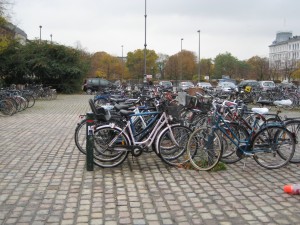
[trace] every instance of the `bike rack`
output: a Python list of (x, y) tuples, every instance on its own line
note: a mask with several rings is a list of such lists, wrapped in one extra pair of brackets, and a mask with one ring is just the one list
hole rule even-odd
[(94, 114), (90, 112), (89, 111), (86, 115), (87, 120), (86, 121), (86, 167), (87, 171), (93, 171), (94, 169), (94, 160), (93, 156), (94, 140)]

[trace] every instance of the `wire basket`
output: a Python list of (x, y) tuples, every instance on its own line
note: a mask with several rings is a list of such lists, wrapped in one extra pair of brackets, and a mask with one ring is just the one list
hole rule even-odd
[(206, 113), (210, 111), (212, 107), (212, 97), (208, 96), (195, 97), (193, 96), (187, 95), (186, 98), (186, 106), (189, 108), (193, 109), (197, 109), (204, 113)]
[(181, 107), (180, 107), (176, 105), (177, 106), (166, 106), (166, 114), (170, 116), (171, 118), (171, 120), (178, 121), (176, 122), (180, 121), (180, 111)]

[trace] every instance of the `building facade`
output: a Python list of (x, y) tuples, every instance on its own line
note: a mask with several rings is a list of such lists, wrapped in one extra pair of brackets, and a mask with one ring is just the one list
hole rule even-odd
[(280, 71), (296, 68), (297, 64), (300, 60), (300, 36), (293, 36), (292, 32), (278, 32), (276, 35), (276, 39), (269, 47), (269, 65), (270, 69), (276, 69)]
[(3, 37), (15, 38), (14, 39), (19, 41), (22, 45), (26, 44), (27, 38), (27, 34), (22, 30), (16, 26), (10, 23), (7, 23), (0, 26), (0, 40)]

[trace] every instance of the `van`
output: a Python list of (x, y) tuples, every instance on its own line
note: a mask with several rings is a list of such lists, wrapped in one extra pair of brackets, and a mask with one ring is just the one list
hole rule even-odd
[(111, 82), (105, 79), (101, 78), (88, 78), (85, 81), (84, 85), (83, 83), (83, 91), (84, 91), (88, 94), (93, 94), (91, 93), (96, 92), (106, 88), (114, 88), (114, 84)]

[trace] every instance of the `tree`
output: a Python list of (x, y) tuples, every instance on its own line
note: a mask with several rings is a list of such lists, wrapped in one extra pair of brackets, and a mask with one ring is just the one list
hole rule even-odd
[(178, 54), (177, 54), (169, 57), (166, 63), (165, 68), (165, 73), (164, 78), (170, 80), (179, 80), (179, 65)]
[(156, 63), (157, 65), (157, 67), (161, 77), (161, 79), (165, 79), (165, 70), (167, 62), (169, 58), (169, 56), (164, 54), (158, 54), (158, 58)]
[[(126, 65), (128, 68), (130, 75), (131, 79), (135, 79), (139, 82), (143, 80), (144, 76), (144, 50), (140, 49), (138, 49), (133, 52), (128, 52)], [(158, 58), (158, 56), (155, 52), (154, 50), (146, 50), (146, 70), (148, 74), (152, 74), (153, 75), (155, 74), (157, 70), (157, 66), (156, 62)]]
[(238, 60), (234, 57), (231, 55), (232, 54), (227, 52), (224, 54), (218, 54), (214, 60), (215, 67), (214, 74), (214, 78), (218, 79), (222, 77), (222, 75), (227, 75), (231, 78), (237, 78), (236, 69)]
[(292, 78), (295, 80), (300, 80), (300, 68), (299, 68), (292, 73)]
[(184, 50), (178, 53), (179, 57), (182, 61), (182, 79), (185, 80), (192, 80), (194, 75), (196, 74), (197, 66), (197, 62), (196, 64), (197, 59), (196, 54), (190, 51)]
[(14, 42), (5, 51), (0, 54), (0, 69), (1, 67), (0, 76), (5, 80), (6, 85), (22, 83), (41, 83), (47, 86), (51, 86), (61, 92), (68, 93), (72, 93), (80, 90), (84, 75), (87, 71), (89, 66), (89, 56), (87, 53), (61, 45), (49, 44), (47, 42), (31, 41), (24, 46)]
[(9, 6), (10, 8), (13, 4), (13, 1), (11, 0), (0, 0), (0, 26), (1, 24), (1, 17), (6, 19), (6, 21), (9, 17), (10, 18)]
[(196, 74), (197, 65), (196, 61), (197, 57), (196, 56), (193, 52), (185, 50), (184, 50), (170, 57), (169, 58), (166, 64), (166, 68), (165, 73), (166, 73), (166, 77), (173, 80), (181, 80), (179, 79), (186, 80), (192, 80), (194, 75)]
[(200, 60), (200, 70), (201, 74), (205, 76), (209, 76), (209, 79), (211, 79), (213, 73), (214, 67), (213, 63), (211, 58), (206, 59), (204, 58)]
[(259, 80), (261, 80), (270, 79), (269, 70), (269, 63), (267, 58), (262, 58), (258, 56), (252, 56), (247, 62), (250, 66), (250, 72), (251, 76), (256, 78)]
[(97, 52), (92, 56), (91, 61), (91, 68), (87, 76), (90, 77), (98, 77), (105, 78), (111, 80), (120, 80), (123, 76), (123, 80), (124, 79), (128, 78), (128, 71), (126, 67), (125, 68), (125, 63), (119, 58), (111, 55), (105, 52)]
[(288, 82), (290, 82), (293, 74), (298, 68), (297, 66), (297, 62), (295, 58), (294, 58), (290, 60), (289, 61), (287, 57), (286, 58), (286, 59), (284, 63), (284, 67), (283, 71), (284, 75), (284, 78), (288, 80)]
[(238, 59), (236, 66), (236, 79), (242, 80), (243, 79), (256, 79), (256, 77), (250, 77), (249, 73), (250, 69), (250, 65), (245, 61), (239, 61)]

